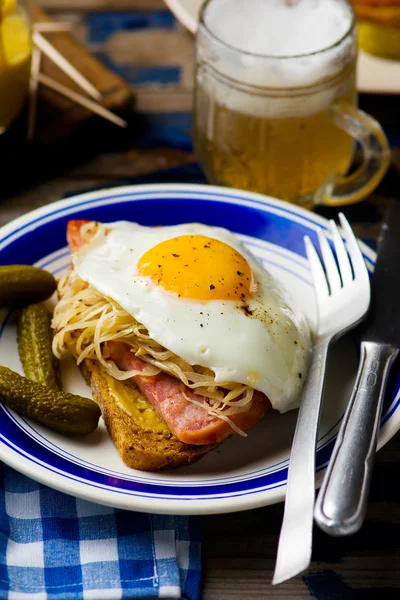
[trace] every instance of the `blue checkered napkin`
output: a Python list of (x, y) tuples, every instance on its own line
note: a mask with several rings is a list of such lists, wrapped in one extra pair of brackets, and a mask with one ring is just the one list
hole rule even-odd
[(161, 598), (200, 600), (200, 544), (196, 521), (191, 518), (154, 515), (117, 510), (70, 497), (35, 482), (10, 468), (0, 465), (0, 599), (15, 600), (107, 600)]

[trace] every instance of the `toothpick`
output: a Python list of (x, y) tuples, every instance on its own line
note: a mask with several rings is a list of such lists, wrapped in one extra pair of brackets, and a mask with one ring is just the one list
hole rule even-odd
[(28, 122), (27, 127), (27, 140), (31, 141), (34, 136), (36, 117), (37, 108), (38, 84), (39, 86), (38, 77), (40, 72), (41, 56), (41, 52), (38, 47), (34, 47), (32, 53), (31, 72), (30, 74), (29, 91)]
[(69, 62), (65, 58), (41, 33), (35, 32), (33, 35), (33, 39), (36, 46), (70, 77), (78, 85), (86, 92), (96, 100), (100, 100), (102, 96), (100, 92)]
[(105, 119), (123, 128), (127, 127), (128, 123), (107, 109), (96, 103), (88, 99), (84, 96), (72, 90), (47, 76), (39, 73), (38, 78), (39, 83), (77, 103)]

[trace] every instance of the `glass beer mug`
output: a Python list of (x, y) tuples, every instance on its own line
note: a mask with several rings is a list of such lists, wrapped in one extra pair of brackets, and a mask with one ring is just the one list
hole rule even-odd
[(0, 132), (4, 131), (15, 117), (20, 113), (28, 93), (32, 50), (32, 38), (30, 21), (24, 0), (0, 0)]
[[(390, 151), (383, 131), (374, 119), (357, 109), (356, 76), (357, 44), (355, 16), (351, 4), (346, 0), (208, 0), (202, 9), (197, 40), (197, 60), (194, 120), (196, 153), (209, 181), (216, 184), (259, 192), (310, 208), (314, 204), (344, 205), (360, 201), (376, 187), (387, 171), (390, 161)], [(363, 155), (362, 165), (350, 175), (346, 175), (352, 162), (356, 140), (360, 145)]]

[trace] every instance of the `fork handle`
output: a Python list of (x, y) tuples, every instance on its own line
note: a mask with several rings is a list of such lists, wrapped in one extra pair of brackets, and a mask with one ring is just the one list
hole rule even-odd
[(315, 455), (321, 406), (323, 394), (328, 350), (330, 339), (326, 339), (314, 345), (312, 357), (303, 392), (290, 457), (284, 514), (279, 541), (276, 565), (272, 583), (277, 584), (295, 576), (309, 566), (311, 558), (313, 521), (315, 497)]
[(380, 423), (382, 407), (387, 378), (392, 364), (399, 350), (393, 346), (362, 341), (360, 363), (354, 390), (345, 414), (323, 483), (318, 496), (315, 512), (315, 519), (320, 528), (332, 536), (341, 536), (353, 534), (360, 529), (365, 516)]

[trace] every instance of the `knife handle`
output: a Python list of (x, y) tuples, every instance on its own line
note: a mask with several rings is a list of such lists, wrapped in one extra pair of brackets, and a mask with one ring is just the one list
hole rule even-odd
[(353, 393), (346, 411), (321, 489), (318, 496), (315, 512), (315, 519), (320, 528), (332, 536), (341, 536), (353, 534), (359, 530), (364, 520), (366, 509), (376, 448), (382, 408), (386, 383), (390, 368), (399, 350), (392, 346), (369, 342), (362, 342), (360, 364)]

